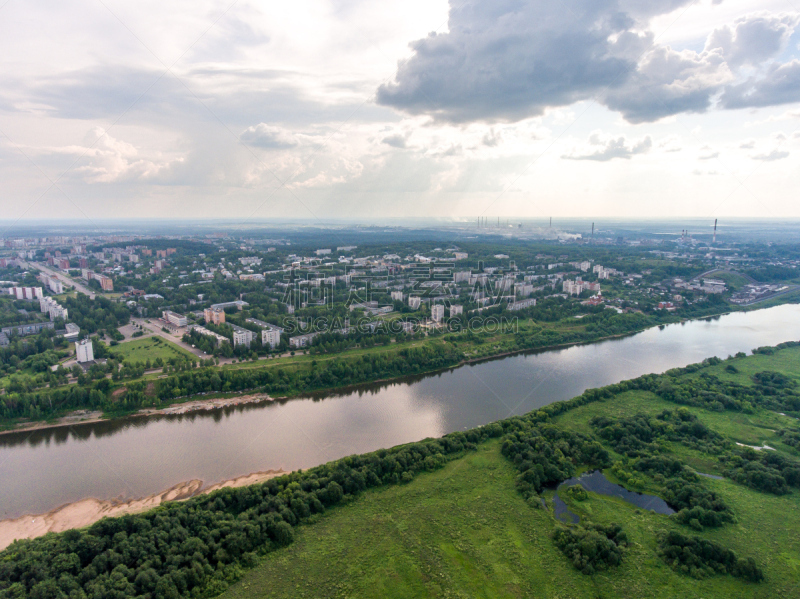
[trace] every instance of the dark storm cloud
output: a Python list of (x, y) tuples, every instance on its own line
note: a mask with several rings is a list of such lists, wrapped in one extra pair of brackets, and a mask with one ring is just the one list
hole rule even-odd
[[(394, 82), (378, 87), (377, 102), (411, 114), (427, 114), (438, 120), (453, 123), (515, 121), (542, 114), (547, 107), (566, 105), (591, 98), (621, 113), (631, 123), (645, 122), (684, 112), (703, 112), (712, 106), (712, 98), (735, 78), (731, 69), (760, 63), (774, 56), (783, 48), (797, 23), (796, 15), (750, 15), (712, 33), (703, 52), (681, 51), (654, 45), (652, 33), (645, 31), (648, 19), (688, 4), (688, 0), (652, 0), (645, 2), (618, 0), (567, 0), (557, 3), (520, 0), (482, 1), (451, 6), (448, 34), (432, 34), (411, 44), (415, 55), (399, 65)], [(764, 89), (763, 105), (782, 102), (779, 96), (769, 99), (770, 90)]]
[(459, 122), (478, 120), (513, 121), (540, 114), (549, 106), (569, 104), (610, 88), (622, 87), (635, 68), (638, 58), (652, 44), (650, 35), (638, 35), (632, 31), (641, 18), (671, 9), (682, 2), (621, 3), (615, 0), (570, 0), (565, 3), (529, 2), (521, 0), (502, 0), (471, 3), (450, 8), (449, 33), (429, 36), (412, 44), (416, 54), (398, 69), (395, 83), (381, 86), (378, 91), (378, 102), (415, 114), (432, 114), (441, 120)]

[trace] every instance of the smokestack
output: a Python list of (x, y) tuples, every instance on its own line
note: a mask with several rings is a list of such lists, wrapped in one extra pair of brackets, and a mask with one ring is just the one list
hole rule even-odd
[(550, 223), (549, 225), (551, 229), (552, 227), (552, 217), (550, 217)]
[(716, 241), (717, 221), (717, 219), (716, 218), (715, 220), (714, 229), (713, 242), (715, 245)]
[(593, 239), (594, 227), (594, 223), (592, 223), (592, 229), (591, 236)]

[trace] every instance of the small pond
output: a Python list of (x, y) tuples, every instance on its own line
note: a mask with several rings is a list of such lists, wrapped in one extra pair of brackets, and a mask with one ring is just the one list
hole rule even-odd
[[(580, 476), (568, 479), (558, 485), (557, 490), (580, 484), (584, 489), (600, 494), (620, 498), (638, 508), (653, 511), (659, 514), (668, 515), (676, 513), (662, 498), (652, 495), (631, 491), (622, 486), (609, 481), (601, 471), (593, 471)], [(561, 498), (556, 494), (554, 498), (555, 518), (567, 522), (577, 523), (580, 519), (577, 515), (571, 512)]]

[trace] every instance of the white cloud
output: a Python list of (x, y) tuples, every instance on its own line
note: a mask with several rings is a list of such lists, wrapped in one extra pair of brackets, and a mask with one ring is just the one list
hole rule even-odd
[(271, 126), (264, 123), (257, 124), (259, 125), (249, 127), (241, 134), (240, 139), (245, 143), (263, 148), (272, 149), (286, 149), (296, 147), (299, 143), (295, 136), (291, 133), (280, 127)]
[(100, 127), (94, 127), (86, 134), (83, 145), (38, 148), (34, 150), (43, 155), (69, 155), (71, 160), (77, 161), (77, 166), (72, 170), (89, 183), (108, 183), (126, 180), (154, 180), (170, 168), (184, 161), (182, 156), (170, 160), (158, 154), (143, 156), (138, 149), (131, 144), (115, 138), (107, 134)]
[(604, 162), (619, 158), (627, 160), (638, 154), (644, 154), (650, 151), (653, 145), (652, 140), (649, 136), (635, 142), (629, 142), (624, 136), (614, 137), (608, 137), (599, 132), (594, 132), (589, 139), (589, 149), (575, 150), (571, 153), (561, 156), (572, 160), (588, 160)]
[(790, 153), (788, 151), (784, 151), (776, 149), (774, 149), (767, 153), (757, 154), (752, 156), (753, 160), (768, 161), (775, 161), (784, 159), (789, 157)]

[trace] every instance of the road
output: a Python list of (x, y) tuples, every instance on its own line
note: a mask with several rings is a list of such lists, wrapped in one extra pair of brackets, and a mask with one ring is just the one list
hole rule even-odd
[(781, 291), (759, 298), (754, 301), (748, 303), (738, 304), (744, 306), (750, 306), (766, 301), (774, 299), (777, 297), (798, 291), (800, 288), (800, 286), (795, 285), (791, 285), (785, 290)]
[(70, 277), (50, 267), (34, 262), (28, 263), (20, 260), (20, 263), (27, 268), (34, 268), (39, 270), (52, 277), (59, 279), (63, 283), (74, 287), (78, 291), (87, 295), (92, 299), (95, 299), (96, 293), (86, 286), (76, 281)]

